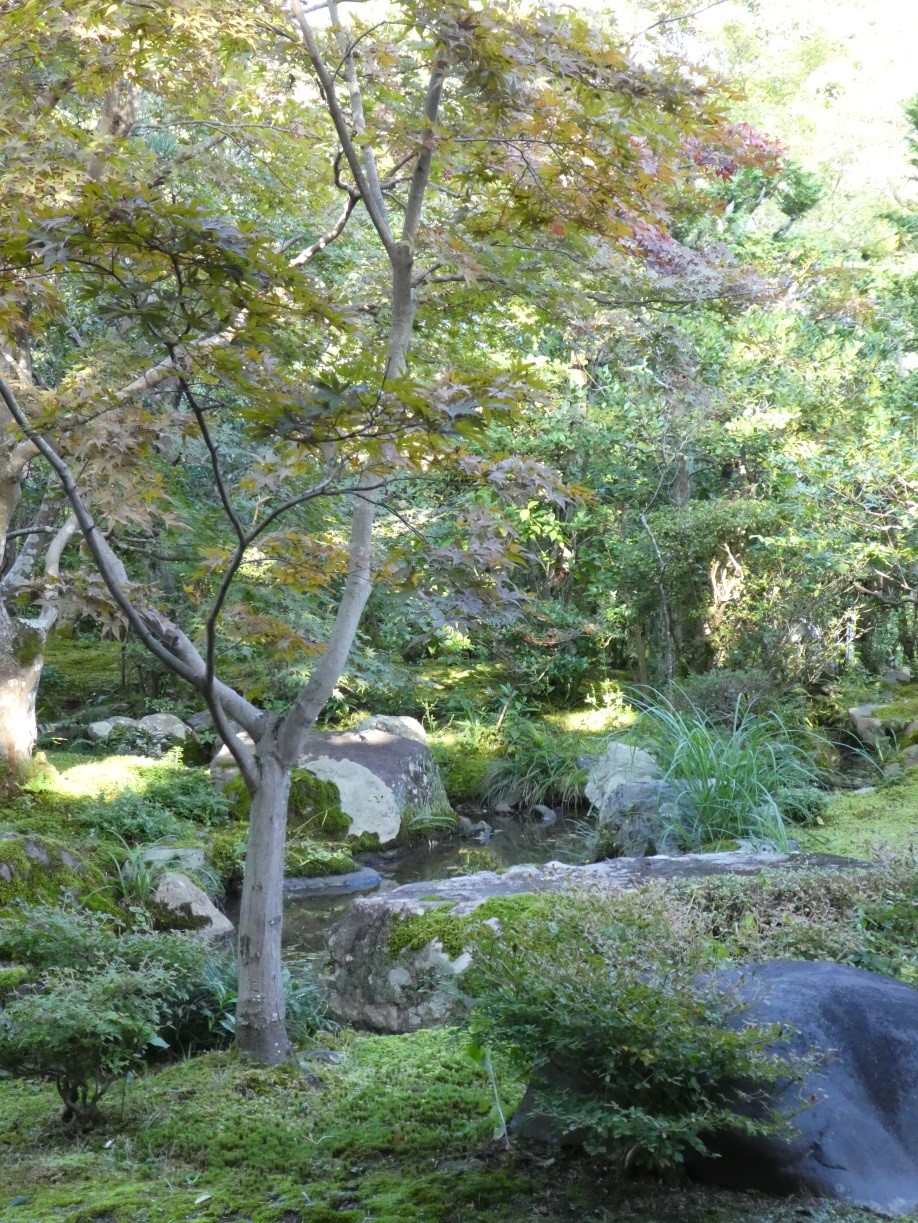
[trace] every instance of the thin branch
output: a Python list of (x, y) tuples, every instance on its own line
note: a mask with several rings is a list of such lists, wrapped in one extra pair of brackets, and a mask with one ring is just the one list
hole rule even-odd
[(192, 410), (202, 437), (209, 455), (211, 467), (220, 501), (240, 543), (245, 543), (245, 530), (231, 502), (224, 480), (218, 452), (212, 438), (202, 409), (184, 377), (178, 376), (178, 383), (181, 391)]
[[(322, 90), (325, 102), (356, 184), (368, 213), (384, 247), (391, 257), (394, 244), (373, 161), (361, 159), (352, 139), (348, 123), (336, 94), (334, 81), (323, 58), (313, 31), (300, 0), (291, 0), (292, 9), (301, 29), (305, 45)], [(370, 181), (366, 171), (366, 164), (371, 165), (374, 182)], [(359, 116), (354, 115), (356, 126)]]
[(292, 268), (300, 266), (311, 259), (339, 237), (343, 231), (360, 197), (355, 193), (349, 193), (348, 199), (340, 216), (331, 229), (291, 260), (289, 266)]

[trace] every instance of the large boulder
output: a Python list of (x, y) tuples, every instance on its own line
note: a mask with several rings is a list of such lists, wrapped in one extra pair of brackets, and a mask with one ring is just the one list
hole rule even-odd
[(409, 738), (379, 729), (368, 729), (360, 731), (311, 735), (301, 758), (301, 765), (322, 780), (333, 782), (338, 787), (341, 808), (350, 819), (350, 835), (375, 834), (382, 845), (390, 844), (413, 828), (449, 826), (455, 821), (438, 769), (427, 746)]
[(774, 1102), (790, 1115), (794, 1134), (789, 1140), (774, 1138), (749, 1139), (733, 1135), (715, 1144), (719, 1158), (696, 1162), (694, 1173), (726, 1187), (781, 1193), (807, 1191), (894, 1218), (918, 1211), (918, 990), (881, 975), (834, 963), (775, 961), (724, 974), (723, 986), (744, 1002), (743, 1022), (780, 1025), (787, 1035), (781, 1045), (797, 1056), (815, 1051), (820, 1057), (801, 1082), (786, 1085)]
[[(355, 901), (329, 933), (327, 941), (331, 964), (327, 983), (332, 1017), (352, 1025), (384, 1032), (402, 1033), (458, 1019), (465, 1006), (460, 979), (474, 960), (469, 946), (456, 946), (436, 930), (441, 910), (456, 918), (466, 917), (492, 898), (537, 892), (588, 889), (609, 892), (628, 890), (655, 880), (676, 880), (722, 874), (756, 875), (766, 868), (800, 869), (859, 866), (848, 859), (819, 854), (734, 852), (622, 858), (585, 866), (572, 866), (554, 862), (541, 866), (515, 866), (500, 874), (488, 871), (442, 881), (413, 883)], [(408, 941), (396, 937), (404, 921), (420, 918), (427, 921), (413, 923), (419, 933), (429, 925), (430, 935)]]
[(673, 789), (660, 777), (661, 769), (651, 755), (642, 749), (612, 740), (608, 743), (603, 753), (590, 768), (585, 789), (586, 796), (595, 808), (600, 842), (608, 852), (628, 857), (664, 853), (671, 848), (666, 830), (674, 797)]
[(161, 875), (152, 897), (153, 910), (158, 920), (158, 924), (166, 928), (187, 930), (210, 945), (218, 945), (231, 939), (234, 932), (233, 923), (213, 903), (204, 891), (186, 875), (177, 871), (166, 871)]
[[(381, 845), (388, 845), (415, 829), (453, 826), (455, 821), (438, 769), (427, 746), (402, 734), (396, 735), (376, 727), (357, 731), (310, 734), (299, 764), (320, 780), (332, 782), (338, 789), (341, 810), (349, 819), (348, 835), (375, 834)], [(221, 791), (239, 774), (229, 749), (224, 745), (213, 758), (210, 769), (215, 787)], [(243, 733), (238, 737), (251, 746), (251, 738)]]

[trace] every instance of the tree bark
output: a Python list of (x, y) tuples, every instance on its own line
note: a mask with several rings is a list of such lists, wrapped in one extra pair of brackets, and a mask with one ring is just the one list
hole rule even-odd
[(0, 761), (6, 780), (14, 781), (22, 777), (30, 764), (37, 739), (36, 700), (43, 662), (44, 633), (10, 616), (0, 600)]
[(275, 732), (267, 731), (256, 754), (260, 780), (251, 797), (249, 829), (239, 924), (236, 1038), (241, 1054), (268, 1064), (278, 1064), (290, 1057), (291, 1047), (286, 1032), (281, 947), (285, 836), (291, 769), (278, 759)]

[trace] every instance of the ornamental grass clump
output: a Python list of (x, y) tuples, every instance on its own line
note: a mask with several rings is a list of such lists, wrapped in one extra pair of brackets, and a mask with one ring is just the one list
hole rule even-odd
[(812, 730), (791, 730), (776, 712), (759, 716), (737, 701), (732, 719), (728, 724), (705, 713), (683, 696), (679, 707), (662, 694), (639, 702), (640, 714), (632, 730), (664, 768), (664, 779), (675, 792), (667, 830), (670, 838), (683, 850), (697, 850), (740, 840), (781, 849), (788, 848), (787, 821), (803, 813), (811, 816), (822, 808), (819, 756), (827, 743)]

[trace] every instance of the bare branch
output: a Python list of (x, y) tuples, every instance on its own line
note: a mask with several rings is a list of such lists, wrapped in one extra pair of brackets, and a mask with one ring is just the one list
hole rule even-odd
[[(372, 156), (370, 150), (362, 159), (354, 144), (346, 117), (336, 94), (334, 80), (323, 58), (312, 28), (308, 21), (300, 0), (291, 0), (292, 9), (301, 29), (306, 48), (323, 92), (325, 103), (364, 204), (385, 249), (391, 255), (394, 248), (394, 243)], [(352, 116), (359, 134), (363, 105)], [(367, 172), (367, 164), (371, 167), (372, 181)], [(352, 93), (352, 110), (356, 101)]]

